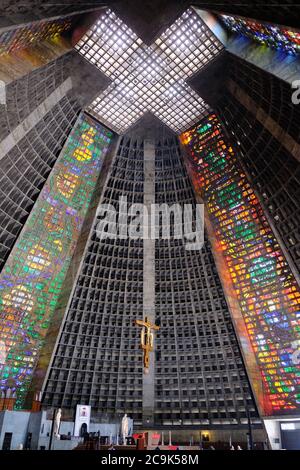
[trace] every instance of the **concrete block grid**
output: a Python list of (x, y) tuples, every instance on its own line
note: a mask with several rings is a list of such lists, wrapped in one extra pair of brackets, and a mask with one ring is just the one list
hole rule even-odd
[[(246, 409), (250, 410), (254, 422), (259, 422), (227, 306), (208, 241), (200, 252), (188, 252), (180, 239), (159, 240), (99, 239), (96, 232), (97, 220), (90, 235), (74, 293), (61, 332), (45, 386), (43, 403), (45, 407), (61, 407), (70, 414), (77, 403), (92, 404), (93, 415), (109, 421), (120, 417), (125, 413), (134, 419), (135, 428), (207, 426), (211, 428), (236, 424), (239, 428), (247, 425)], [(170, 135), (142, 138), (139, 132), (138, 138), (131, 134), (122, 138), (101, 201), (118, 207), (119, 196), (127, 196), (128, 203), (195, 203), (192, 187), (185, 170), (176, 137)], [(155, 335), (155, 353), (151, 353), (151, 369), (148, 375), (143, 374), (142, 353), (139, 347), (140, 331), (134, 324), (134, 320), (148, 314), (161, 328)]]

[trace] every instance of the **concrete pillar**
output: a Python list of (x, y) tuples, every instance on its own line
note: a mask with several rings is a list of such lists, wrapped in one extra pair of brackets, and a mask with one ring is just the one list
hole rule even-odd
[[(155, 323), (155, 241), (149, 238), (144, 240), (144, 258), (143, 287), (143, 316), (148, 318), (151, 323)], [(154, 140), (147, 138), (144, 142), (144, 204), (147, 208), (150, 221), (151, 205), (155, 203), (155, 147)], [(151, 351), (149, 368), (147, 374), (143, 373), (143, 425), (148, 426), (154, 423), (154, 395), (155, 389), (154, 385), (155, 373), (155, 353)], [(150, 231), (151, 227), (149, 227), (149, 232), (148, 236), (150, 237)], [(155, 344), (155, 332), (154, 334), (154, 346)]]

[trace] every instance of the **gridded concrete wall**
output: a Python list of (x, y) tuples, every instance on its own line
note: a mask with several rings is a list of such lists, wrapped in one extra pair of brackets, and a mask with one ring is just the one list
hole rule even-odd
[(295, 144), (300, 143), (299, 123), (300, 117), (300, 106), (294, 105), (291, 100), (292, 90), (288, 84), (239, 59), (232, 59), (231, 79), (257, 104), (257, 108), (263, 109), (266, 114), (282, 129), (282, 137), (280, 141), (272, 135), (272, 123), (269, 131), (247, 107), (247, 103), (243, 103), (230, 93), (226, 94), (218, 108), (219, 115), (232, 137), (240, 148), (240, 153), (244, 167), (247, 171), (254, 187), (261, 198), (267, 212), (271, 217), (296, 267), (300, 270), (300, 237), (299, 233), (300, 215), (300, 163), (288, 150), (283, 143), (287, 134), (292, 137)]
[[(253, 417), (257, 416), (230, 316), (213, 258), (210, 245), (206, 238), (202, 249), (195, 251), (186, 250), (183, 241), (172, 238), (168, 240), (156, 240), (156, 318), (161, 330), (157, 334), (156, 373), (156, 392), (155, 403), (157, 424), (166, 425), (205, 425), (210, 426), (232, 424), (243, 424), (247, 422), (246, 408)], [(196, 204), (189, 179), (186, 173), (178, 147), (177, 139), (173, 138), (161, 143), (156, 152), (156, 202), (172, 204)]]
[(43, 67), (34, 71), (27, 75), (7, 85), (6, 90), (6, 106), (1, 103), (0, 126), (0, 137), (1, 141), (8, 135), (58, 87), (59, 87), (68, 76), (66, 72), (65, 66), (68, 56), (62, 56)]
[[(73, 409), (77, 403), (91, 404), (95, 412), (99, 412), (101, 417), (107, 416), (111, 418), (126, 411), (137, 423), (142, 420), (142, 356), (139, 347), (140, 333), (134, 323), (135, 318), (143, 318), (143, 240), (114, 239), (99, 240), (96, 233), (97, 219), (89, 239), (81, 270), (61, 334), (50, 372), (44, 396), (44, 404)], [(112, 204), (117, 208), (120, 195), (126, 196), (129, 205), (133, 203), (143, 203), (143, 141), (124, 137), (120, 145), (107, 182), (102, 203)]]
[(52, 168), (73, 125), (80, 108), (76, 100), (67, 89), (71, 87), (66, 70), (68, 54), (8, 85), (6, 89), (6, 105), (0, 105), (0, 143), (1, 147), (0, 166), (0, 271), (12, 248), (30, 212)]
[[(240, 424), (246, 422), (246, 406), (253, 417), (257, 416), (225, 299), (209, 245), (207, 241), (201, 251), (188, 252), (181, 240), (170, 239), (155, 241), (155, 318), (161, 329), (156, 334), (155, 371), (154, 426)], [(97, 219), (89, 238), (81, 269), (50, 368), (43, 399), (44, 406), (59, 406), (71, 410), (79, 403), (92, 404), (94, 414), (104, 418), (113, 419), (127, 413), (134, 419), (135, 426), (142, 425), (144, 387), (141, 349), (139, 349), (140, 331), (134, 324), (134, 319), (143, 318), (144, 286), (144, 240), (113, 239), (99, 240), (95, 230)], [(145, 165), (143, 152), (143, 140), (125, 136), (122, 140), (108, 178), (102, 201), (118, 207), (119, 196), (127, 196), (128, 204), (144, 202)], [(184, 168), (176, 137), (168, 137), (167, 140), (156, 140), (155, 173), (155, 199), (157, 203), (195, 203), (191, 185)]]
[(290, 84), (268, 73), (246, 61), (230, 54), (230, 76), (257, 104), (257, 106), (261, 107), (279, 126), (300, 144), (300, 137), (299, 126), (300, 118), (300, 106), (292, 103), (292, 95), (293, 91)]

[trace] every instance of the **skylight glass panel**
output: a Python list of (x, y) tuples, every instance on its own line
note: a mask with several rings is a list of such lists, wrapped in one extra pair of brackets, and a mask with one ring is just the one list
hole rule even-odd
[(192, 75), (203, 67), (223, 50), (223, 45), (214, 35), (193, 9), (189, 8), (181, 17), (156, 40), (154, 46), (161, 56), (166, 59), (169, 63), (172, 63), (172, 70), (176, 72), (175, 78), (186, 78)]
[(202, 68), (222, 51), (223, 46), (201, 19), (194, 9), (190, 8), (150, 46), (146, 45), (132, 30), (109, 9), (102, 14), (96, 23), (76, 45), (75, 49), (111, 79), (112, 83), (93, 101), (88, 110), (95, 117), (118, 133), (124, 133), (145, 113), (150, 111), (176, 132), (182, 132), (206, 115), (210, 111), (209, 107), (202, 98), (184, 81)]
[(117, 86), (113, 83), (100, 95), (94, 100), (89, 109), (89, 112), (98, 119), (101, 117), (102, 122), (114, 130), (119, 133), (123, 133), (144, 114), (144, 110), (139, 108), (137, 104), (137, 97), (131, 88), (121, 83)]
[(130, 58), (140, 46), (142, 42), (132, 30), (128, 27), (110, 10), (106, 10), (100, 17), (95, 24), (79, 42), (75, 45), (75, 49), (95, 65), (110, 78), (126, 75), (129, 71)]
[(179, 132), (183, 129), (187, 129), (203, 117), (206, 116), (209, 111), (209, 107), (196, 92), (183, 81), (176, 83), (173, 87), (169, 87), (156, 101), (155, 105), (151, 107), (151, 111), (167, 125), (175, 131)]

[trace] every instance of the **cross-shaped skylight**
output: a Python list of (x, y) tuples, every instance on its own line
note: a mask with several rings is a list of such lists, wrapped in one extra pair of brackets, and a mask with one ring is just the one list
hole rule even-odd
[(150, 46), (146, 45), (130, 28), (109, 9), (104, 12), (93, 26), (78, 43), (75, 47), (85, 58), (96, 66), (113, 81), (93, 102), (87, 110), (95, 117), (112, 129), (121, 134), (125, 132), (145, 113), (150, 111), (176, 132), (182, 132), (197, 122), (210, 111), (209, 107), (202, 99), (186, 82), (187, 78), (197, 72), (221, 52), (223, 46), (201, 19), (193, 8), (189, 8)]

